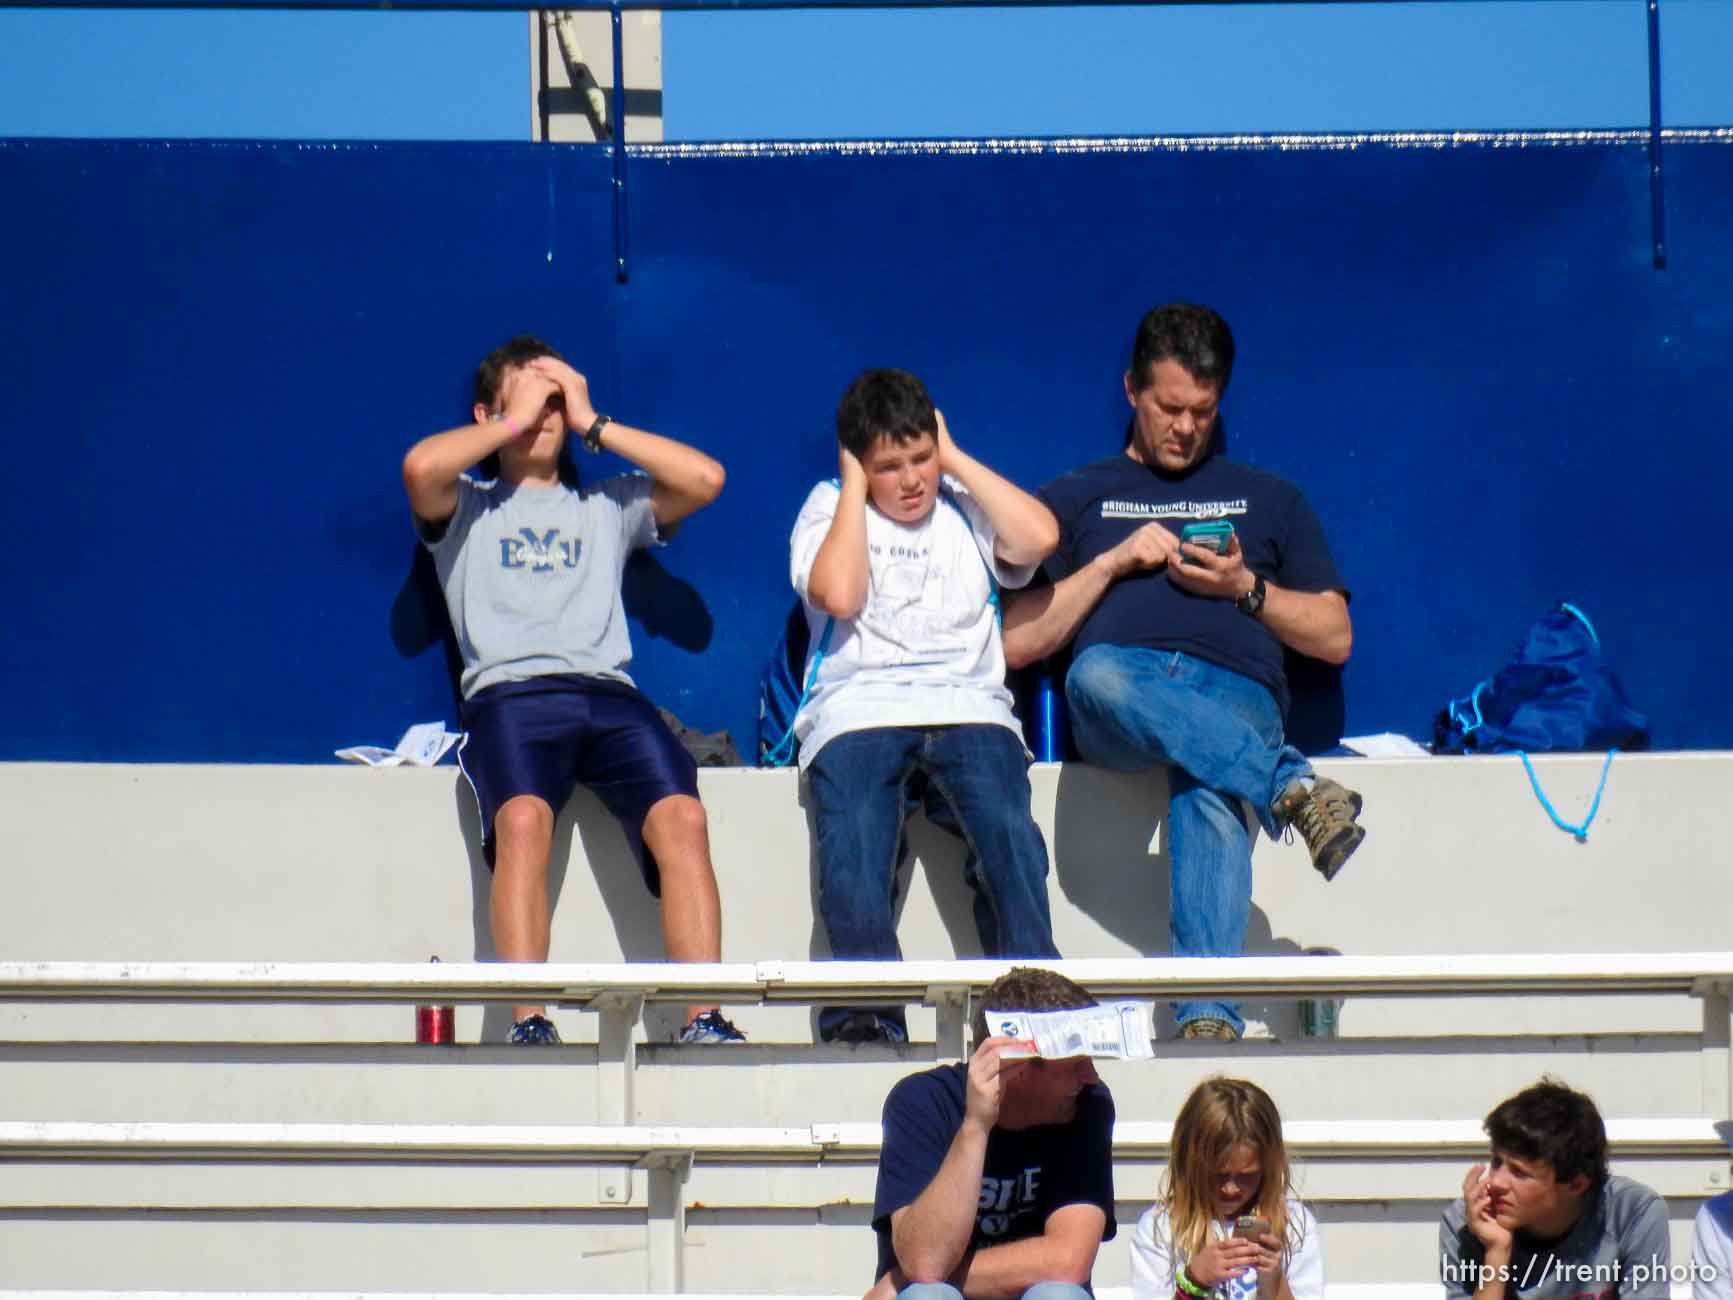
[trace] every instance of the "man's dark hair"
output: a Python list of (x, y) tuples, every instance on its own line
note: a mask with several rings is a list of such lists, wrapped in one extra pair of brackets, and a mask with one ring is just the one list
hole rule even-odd
[(1589, 1175), (1591, 1189), (1601, 1187), (1608, 1177), (1606, 1132), (1601, 1115), (1592, 1099), (1550, 1076), (1502, 1102), (1486, 1116), (1483, 1126), (1493, 1146), (1523, 1159), (1547, 1162), (1559, 1182), (1567, 1182), (1581, 1175)]
[(985, 1017), (986, 1010), (1041, 1011), (1083, 1008), (1097, 1005), (1097, 1000), (1085, 989), (1058, 973), (1039, 968), (1013, 967), (989, 985), (977, 1003), (971, 1023), (973, 1043), (977, 1046), (990, 1036)]
[(847, 387), (839, 403), (836, 419), (838, 444), (862, 460), (879, 436), (888, 437), (895, 445), (914, 441), (925, 435), (937, 436), (937, 423), (934, 405), (922, 381), (908, 371), (892, 368), (866, 370)]
[[(563, 361), (564, 357), (549, 345), (529, 334), (519, 334), (490, 352), (478, 365), (472, 384), (475, 402), (493, 411), (505, 376), (510, 370), (523, 367), (536, 358), (549, 357)], [(558, 469), (561, 482), (575, 490), (581, 482), (572, 452), (574, 439), (568, 425), (567, 437), (560, 453)], [(476, 469), (483, 479), (496, 479), (500, 472), (498, 456), (496, 452), (479, 462)]]
[(1141, 321), (1134, 336), (1129, 368), (1134, 388), (1142, 389), (1151, 382), (1151, 368), (1163, 359), (1177, 361), (1195, 380), (1217, 383), (1219, 391), (1225, 392), (1234, 362), (1235, 348), (1232, 334), (1225, 320), (1211, 308), (1187, 303), (1170, 303), (1151, 310)]

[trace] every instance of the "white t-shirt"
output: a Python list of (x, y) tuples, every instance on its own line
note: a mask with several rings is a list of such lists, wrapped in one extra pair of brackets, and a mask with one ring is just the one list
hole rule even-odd
[[(893, 522), (868, 503), (865, 514), (869, 569), (866, 605), (854, 620), (836, 620), (810, 691), (794, 722), (801, 769), (836, 735), (876, 727), (981, 723), (1002, 725), (1022, 736), (1004, 680), (1006, 667), (988, 563), (1001, 587), (1024, 587), (1037, 566), (1007, 566), (994, 558), (995, 532), (985, 512), (961, 486), (947, 477), (932, 511), (919, 525)], [(840, 486), (827, 480), (811, 490), (791, 533), (791, 582), (805, 604), (812, 639), (802, 684), (810, 675), (829, 617), (808, 600), (808, 581), (815, 558), (829, 530), (840, 495)]]
[(1733, 1192), (1727, 1192), (1704, 1202), (1696, 1215), (1691, 1249), (1692, 1275), (1692, 1300), (1733, 1300)]
[[(1187, 1257), (1173, 1249), (1166, 1208), (1158, 1203), (1141, 1215), (1131, 1236), (1131, 1285), (1133, 1300), (1172, 1300), (1176, 1291), (1175, 1274)], [(1323, 1300), (1325, 1289), (1321, 1244), (1315, 1218), (1301, 1200), (1290, 1195), (1285, 1204), (1290, 1236), (1299, 1233), (1299, 1243), (1287, 1265), (1286, 1277), (1295, 1300)], [(1250, 1300), (1257, 1295), (1257, 1276), (1253, 1274), (1224, 1280), (1211, 1289), (1216, 1300)], [(1212, 1241), (1229, 1235), (1232, 1225), (1218, 1221), (1211, 1224)]]

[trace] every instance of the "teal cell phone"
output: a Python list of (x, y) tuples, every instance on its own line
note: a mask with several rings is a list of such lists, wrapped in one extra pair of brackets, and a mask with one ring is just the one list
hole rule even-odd
[(1219, 555), (1225, 553), (1234, 535), (1234, 526), (1226, 519), (1186, 524), (1179, 535), (1181, 544), (1190, 543), (1209, 548)]

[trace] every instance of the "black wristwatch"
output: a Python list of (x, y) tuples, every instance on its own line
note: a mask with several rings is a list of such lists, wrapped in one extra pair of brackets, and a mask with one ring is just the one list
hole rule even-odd
[(1266, 597), (1266, 579), (1261, 575), (1255, 575), (1254, 585), (1251, 589), (1235, 598), (1235, 606), (1241, 613), (1254, 618), (1258, 616), (1264, 605)]
[(582, 443), (589, 452), (598, 453), (602, 450), (601, 433), (605, 426), (611, 422), (611, 417), (604, 414), (599, 414), (582, 436)]

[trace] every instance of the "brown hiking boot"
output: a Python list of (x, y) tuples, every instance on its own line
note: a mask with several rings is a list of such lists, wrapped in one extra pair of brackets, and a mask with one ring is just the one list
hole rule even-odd
[(1306, 844), (1314, 866), (1327, 881), (1332, 880), (1362, 841), (1366, 832), (1354, 822), (1364, 804), (1359, 794), (1326, 777), (1317, 777), (1310, 791), (1299, 781), (1291, 782), (1271, 807), (1276, 817), (1290, 829), (1298, 829)]
[(1204, 1016), (1192, 1019), (1180, 1027), (1179, 1037), (1183, 1039), (1200, 1039), (1237, 1040), (1240, 1036), (1228, 1021), (1215, 1017)]

